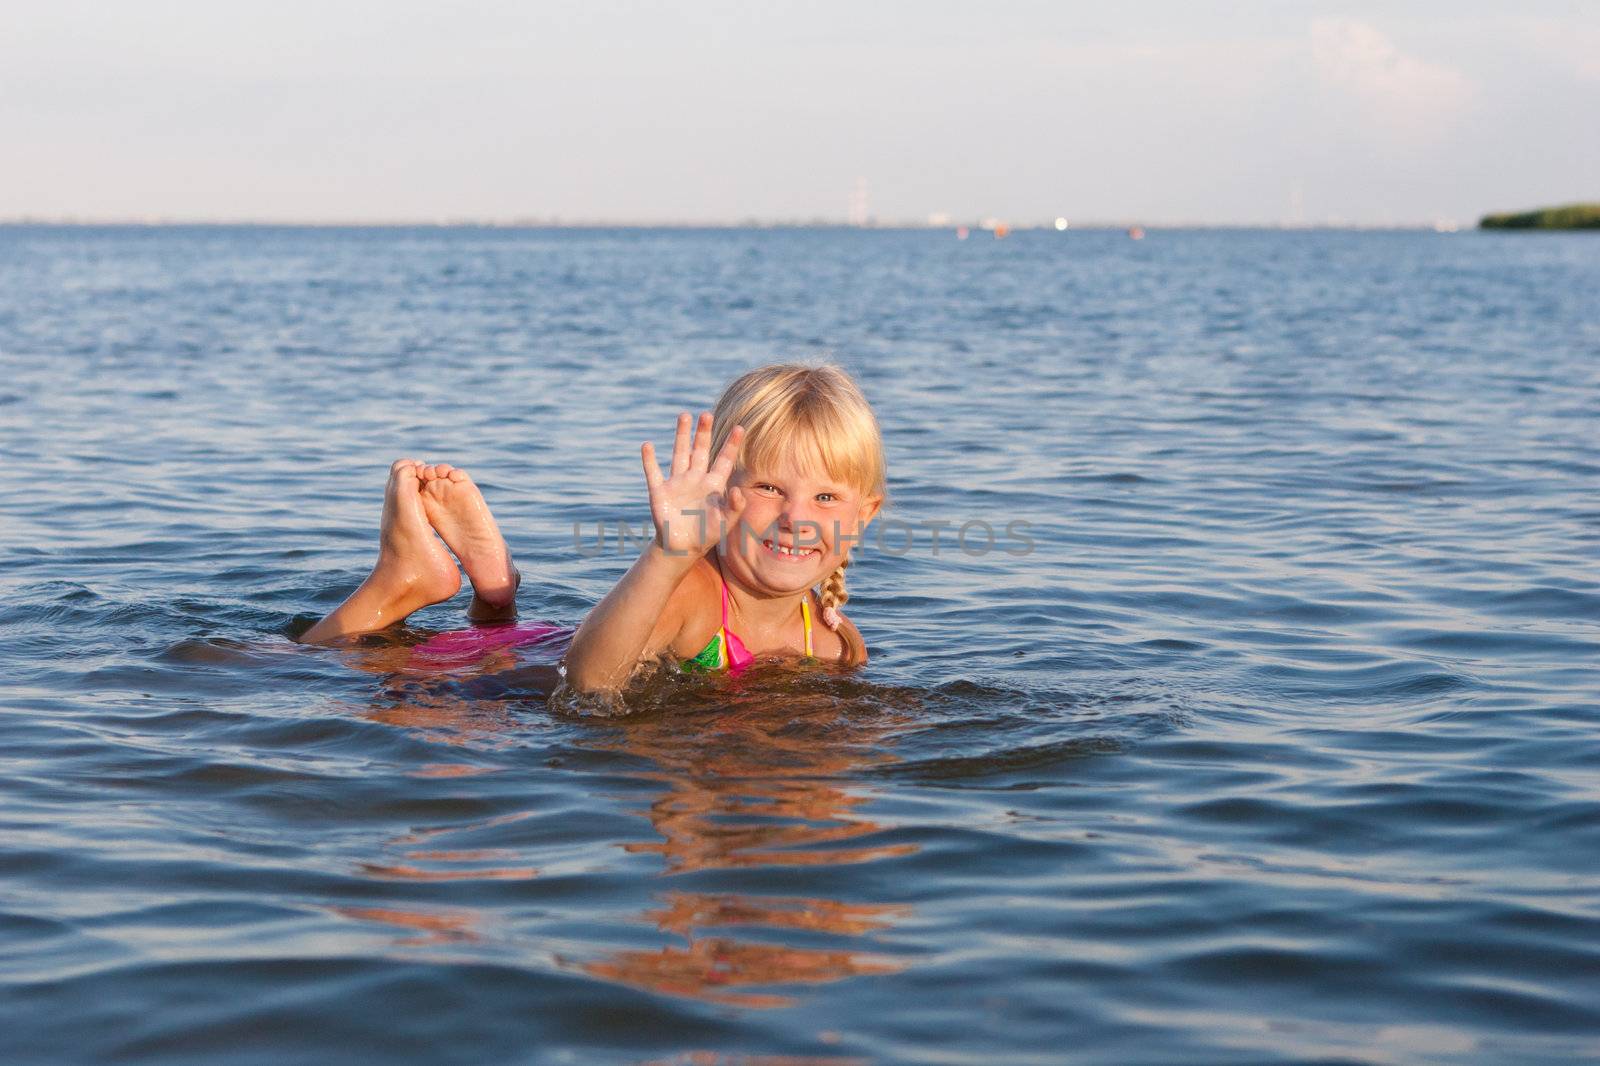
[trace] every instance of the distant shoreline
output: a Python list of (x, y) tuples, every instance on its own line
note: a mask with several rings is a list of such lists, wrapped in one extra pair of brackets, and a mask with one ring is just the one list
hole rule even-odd
[(1576, 203), (1561, 206), (1518, 212), (1485, 215), (1478, 224), (1481, 229), (1523, 230), (1569, 230), (1600, 229), (1600, 203)]

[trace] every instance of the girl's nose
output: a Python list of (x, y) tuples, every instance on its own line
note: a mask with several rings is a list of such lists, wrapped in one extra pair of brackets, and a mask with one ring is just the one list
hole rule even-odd
[(820, 514), (802, 506), (790, 506), (778, 517), (780, 531), (792, 536), (799, 545), (806, 546), (816, 546), (821, 543), (822, 523)]

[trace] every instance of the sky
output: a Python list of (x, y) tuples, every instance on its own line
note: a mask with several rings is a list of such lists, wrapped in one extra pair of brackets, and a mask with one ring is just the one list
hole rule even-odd
[(666, 223), (845, 220), (859, 183), (878, 221), (977, 220), (1232, 224), (1473, 222), (1483, 212), (1600, 198), (1600, 1), (1315, 3), (1292, 0), (1078, 3), (1067, 0), (833, 0), (677, 3), (509, 0), (154, 0), (112, 5), (100, 0), (0, 1), (0, 218), (334, 221), (546, 220)]

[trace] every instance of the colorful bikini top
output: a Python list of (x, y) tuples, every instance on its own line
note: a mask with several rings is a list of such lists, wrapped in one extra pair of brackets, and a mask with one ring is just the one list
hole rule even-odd
[[(725, 669), (734, 676), (741, 672), (756, 658), (745, 647), (741, 639), (728, 628), (729, 600), (726, 583), (721, 581), (721, 625), (703, 650), (691, 659), (682, 660), (681, 669), (690, 672), (708, 672)], [(801, 602), (801, 608), (804, 630), (804, 655), (809, 659), (813, 657), (812, 622), (808, 592)]]

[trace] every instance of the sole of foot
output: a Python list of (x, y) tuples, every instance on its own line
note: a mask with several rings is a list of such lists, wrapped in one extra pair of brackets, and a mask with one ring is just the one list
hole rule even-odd
[(385, 492), (378, 561), (369, 580), (382, 585), (410, 610), (449, 599), (460, 590), (461, 578), (455, 563), (430, 526), (423, 498), (421, 473), (423, 466), (415, 460), (401, 459), (392, 464)]
[(505, 607), (514, 600), (520, 579), (500, 530), (483, 496), (466, 471), (447, 464), (434, 464), (419, 467), (422, 503), (427, 519), (464, 569), (479, 599), (494, 607)]

